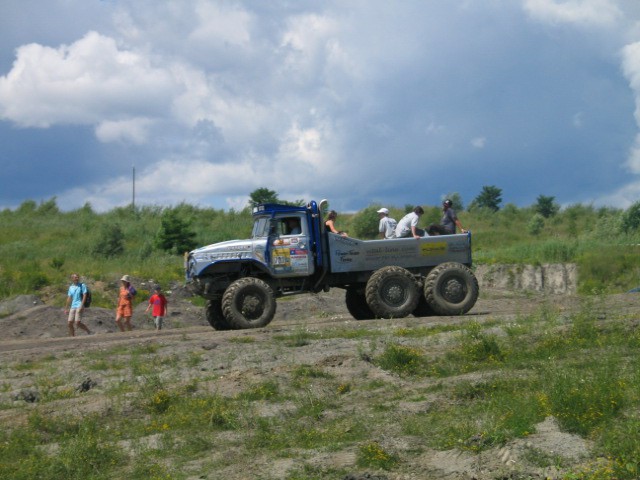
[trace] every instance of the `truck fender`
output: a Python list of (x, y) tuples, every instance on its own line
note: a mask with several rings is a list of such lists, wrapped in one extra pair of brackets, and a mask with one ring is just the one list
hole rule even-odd
[(198, 277), (207, 276), (214, 276), (220, 274), (227, 274), (232, 272), (249, 271), (257, 272), (270, 275), (268, 268), (263, 264), (255, 260), (251, 260), (240, 262), (236, 260), (219, 260), (211, 263), (202, 269), (197, 275)]

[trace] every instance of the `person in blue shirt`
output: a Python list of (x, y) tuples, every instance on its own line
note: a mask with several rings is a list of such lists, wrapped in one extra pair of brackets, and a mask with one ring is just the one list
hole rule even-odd
[(90, 330), (82, 321), (82, 317), (84, 309), (84, 303), (86, 299), (87, 291), (86, 285), (79, 282), (79, 275), (75, 273), (71, 275), (72, 283), (68, 290), (65, 312), (68, 316), (68, 330), (70, 336), (75, 336), (75, 326), (83, 330), (88, 334), (91, 334)]

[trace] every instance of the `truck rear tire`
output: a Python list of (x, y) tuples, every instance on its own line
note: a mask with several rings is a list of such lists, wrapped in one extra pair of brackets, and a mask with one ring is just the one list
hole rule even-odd
[(464, 265), (454, 262), (448, 262), (436, 266), (426, 277), (424, 288), (424, 295), (429, 305), (437, 315), (461, 315), (467, 313), (476, 303), (479, 291), (478, 281), (472, 271)]
[(246, 329), (263, 327), (269, 324), (272, 320), (275, 314), (276, 308), (276, 302), (273, 290), (267, 283), (257, 278), (250, 277), (246, 277), (235, 281), (227, 288), (222, 298), (222, 311), (226, 320), (233, 329)]
[(418, 304), (420, 294), (416, 281), (411, 273), (407, 270), (401, 267), (395, 266), (387, 266), (375, 271), (369, 279), (367, 283), (365, 292), (368, 305), (373, 313), (380, 318), (402, 318), (407, 316), (413, 312)]
[(205, 307), (205, 317), (209, 324), (216, 330), (228, 330), (232, 329), (231, 325), (227, 321), (223, 314), (222, 309), (222, 302), (220, 298), (215, 300), (208, 300)]
[(345, 301), (348, 312), (357, 320), (367, 320), (374, 319), (375, 315), (367, 303), (365, 293), (359, 289), (354, 287), (350, 287), (346, 289)]

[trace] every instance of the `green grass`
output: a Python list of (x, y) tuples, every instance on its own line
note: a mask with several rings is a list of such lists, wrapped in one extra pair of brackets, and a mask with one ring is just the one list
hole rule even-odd
[(360, 446), (358, 451), (357, 462), (358, 466), (362, 467), (386, 470), (390, 470), (395, 467), (399, 460), (397, 455), (385, 449), (376, 441), (370, 441)]
[(401, 375), (415, 375), (426, 374), (428, 367), (428, 362), (424, 354), (417, 348), (393, 343), (386, 346), (385, 350), (377, 358), (375, 363), (383, 369), (388, 370)]
[[(246, 378), (237, 392), (219, 392), (217, 374), (184, 379), (171, 374), (178, 366), (198, 370), (201, 354), (177, 355), (149, 344), (101, 351), (78, 352), (46, 362), (16, 362), (3, 366), (3, 375), (28, 375), (42, 399), (27, 412), (24, 425), (9, 425), (0, 432), (0, 478), (187, 478), (193, 463), (205, 475), (250, 459), (298, 459), (285, 478), (317, 478), (337, 472), (344, 477), (350, 470), (305, 461), (319, 453), (354, 452), (356, 468), (400, 473), (427, 449), (465, 451), (475, 455), (518, 438), (526, 439), (544, 419), (553, 416), (562, 430), (593, 441), (593, 455), (602, 459), (575, 464), (560, 456), (531, 447), (523, 453), (528, 462), (540, 468), (555, 467), (563, 470), (563, 479), (637, 478), (639, 473), (640, 333), (630, 327), (628, 319), (611, 314), (604, 320), (599, 317), (599, 298), (594, 299), (577, 312), (559, 314), (548, 307), (503, 323), (496, 319), (431, 329), (423, 327), (388, 329), (384, 336), (378, 329), (361, 328), (363, 343), (353, 355), (365, 365), (387, 372), (387, 377), (368, 378), (367, 374), (342, 377), (337, 370), (308, 363), (288, 365), (272, 376)], [(76, 362), (81, 359), (101, 373), (100, 392), (76, 392), (74, 376), (54, 367), (55, 362)], [(61, 401), (81, 401), (99, 393), (106, 395), (108, 408), (92, 414), (80, 414), (71, 409), (51, 407)], [(349, 343), (343, 327), (325, 329), (320, 338)], [(406, 410), (398, 406), (413, 403), (424, 406)], [(154, 364), (152, 371), (143, 370), (139, 364)], [(107, 362), (115, 356), (118, 369)], [(278, 353), (281, 339), (272, 344)], [(229, 454), (215, 455), (221, 448)], [(397, 448), (405, 443), (415, 448)], [(253, 372), (257, 365), (242, 371)]]
[[(129, 208), (118, 208), (98, 215), (86, 207), (70, 212), (59, 212), (48, 203), (0, 212), (0, 258), (4, 259), (0, 273), (0, 298), (39, 291), (44, 288), (52, 289), (63, 303), (70, 272), (79, 272), (91, 283), (102, 281), (114, 286), (125, 268), (128, 274), (141, 278), (153, 278), (162, 284), (183, 280), (183, 259), (181, 254), (172, 254), (156, 249), (154, 239), (160, 227), (163, 208), (156, 206), (143, 207), (133, 211)], [(612, 209), (596, 209), (590, 206), (574, 205), (545, 220), (539, 233), (532, 235), (527, 227), (535, 213), (534, 209), (506, 205), (499, 212), (458, 212), (463, 224), (471, 229), (475, 263), (493, 263), (538, 264), (564, 262), (576, 263), (580, 269), (579, 290), (583, 293), (625, 291), (635, 287), (640, 273), (640, 232), (622, 232), (620, 219), (624, 211)], [(253, 220), (249, 212), (221, 211), (182, 204), (176, 208), (180, 218), (190, 223), (197, 245), (205, 245), (225, 240), (249, 237)], [(114, 257), (104, 257), (93, 253), (104, 226), (119, 225), (124, 237), (124, 251)], [(93, 305), (112, 308), (115, 296), (108, 292), (95, 292)], [(360, 222), (359, 213), (340, 215), (341, 226), (346, 230), (353, 230), (354, 221)], [(393, 215), (402, 215), (404, 209), (391, 207)], [(377, 226), (377, 214), (368, 220)]]

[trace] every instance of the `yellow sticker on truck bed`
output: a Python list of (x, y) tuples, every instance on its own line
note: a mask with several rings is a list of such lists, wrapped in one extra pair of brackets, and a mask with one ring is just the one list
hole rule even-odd
[(420, 243), (420, 252), (422, 256), (428, 256), (443, 255), (447, 253), (447, 242), (436, 242), (432, 243)]

